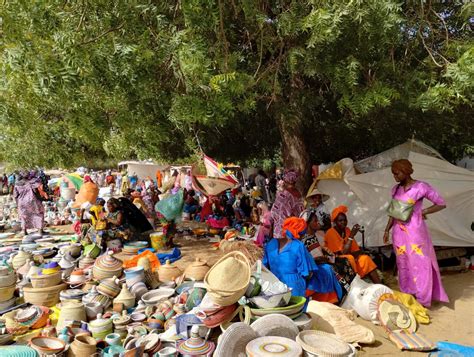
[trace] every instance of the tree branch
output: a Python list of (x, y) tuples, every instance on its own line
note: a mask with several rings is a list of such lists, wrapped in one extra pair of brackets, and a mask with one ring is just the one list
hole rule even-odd
[(432, 9), (431, 10), (434, 14), (434, 15), (440, 19), (445, 29), (446, 45), (448, 45), (449, 37), (449, 32), (445, 21), (442, 16), (441, 16)]
[(253, 76), (255, 78), (258, 73), (262, 63), (263, 53), (263, 28), (261, 31), (260, 46), (259, 61), (258, 66)]
[(439, 64), (434, 57), (431, 51), (431, 50), (426, 44), (424, 40), (423, 35), (420, 30), (420, 28), (418, 29), (418, 33), (419, 35), (421, 40), (424, 47), (428, 53), (432, 60), (435, 64), (438, 67), (442, 68), (444, 66), (440, 64)]
[(224, 68), (227, 73), (228, 67), (228, 44), (226, 38), (224, 27), (223, 11), (223, 7), (222, 0), (218, 0), (220, 24), (220, 29), (221, 37), (223, 42), (224, 50)]
[(87, 2), (83, 2), (83, 6), (84, 6), (80, 19), (80, 20), (76, 29), (76, 31), (80, 31), (79, 30), (81, 27), (85, 17), (85, 15), (87, 8)]
[(103, 33), (95, 37), (85, 41), (80, 44), (81, 45), (85, 45), (96, 41), (110, 33), (116, 31), (120, 30), (124, 26), (126, 22), (124, 21), (118, 26), (107, 30)]

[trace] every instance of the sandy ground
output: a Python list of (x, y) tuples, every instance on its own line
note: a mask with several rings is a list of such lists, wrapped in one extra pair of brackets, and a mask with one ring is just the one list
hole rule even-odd
[[(450, 299), (450, 304), (434, 303), (429, 313), (432, 320), (430, 324), (420, 326), (418, 331), (427, 337), (431, 342), (446, 341), (474, 346), (474, 270), (463, 273), (447, 273), (442, 276), (443, 283)], [(219, 259), (222, 255), (220, 251), (215, 249), (207, 239), (200, 239), (192, 237), (183, 237), (176, 240), (180, 247), (183, 257), (175, 263), (182, 269), (197, 257), (207, 260), (211, 265)], [(358, 318), (358, 323), (367, 327), (373, 331), (376, 337), (376, 344), (369, 346), (364, 346), (358, 355), (371, 356), (392, 356), (396, 355), (415, 356), (427, 355), (426, 353), (405, 351), (401, 352), (388, 338), (383, 328), (372, 323)], [(397, 281), (389, 276), (389, 285), (397, 289)]]
[[(431, 323), (427, 325), (420, 325), (418, 331), (433, 342), (444, 341), (474, 346), (474, 270), (462, 273), (444, 273), (441, 278), (450, 300), (449, 304), (434, 303), (430, 310)], [(207, 261), (209, 265), (214, 264), (223, 254), (218, 249), (214, 248), (208, 238), (198, 238), (194, 236), (183, 236), (174, 240), (180, 247), (183, 257), (174, 263), (183, 271), (188, 264), (198, 257)], [(375, 344), (363, 347), (358, 355), (365, 356), (418, 356), (427, 355), (426, 353), (405, 351), (401, 352), (388, 338), (386, 333), (382, 328), (362, 319), (358, 318), (357, 322), (373, 331), (376, 338)], [(391, 288), (397, 288), (397, 281), (388, 273), (385, 274), (387, 283)], [(61, 231), (67, 231), (63, 225)]]

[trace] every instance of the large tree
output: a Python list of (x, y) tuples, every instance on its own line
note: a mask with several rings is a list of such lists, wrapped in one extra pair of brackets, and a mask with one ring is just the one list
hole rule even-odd
[(473, 48), (470, 19), (473, 4), (428, 2), (400, 3), (390, 0), (347, 1), (329, 0), (253, 0), (45, 1), (6, 0), (2, 3), (0, 120), (3, 128), (0, 145), (5, 160), (21, 165), (69, 166), (98, 158), (151, 157), (164, 160), (173, 160), (191, 155), (199, 146), (221, 160), (241, 160), (275, 156), (280, 152), (285, 166), (299, 168), (307, 181), (311, 161), (338, 159), (342, 156), (363, 156), (402, 141), (414, 134), (453, 157), (472, 150), (472, 101), (474, 82)]

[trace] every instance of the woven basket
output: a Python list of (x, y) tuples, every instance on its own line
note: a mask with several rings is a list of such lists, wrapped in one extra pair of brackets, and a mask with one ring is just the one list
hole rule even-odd
[(16, 283), (17, 277), (15, 273), (14, 272), (4, 275), (0, 275), (0, 287), (8, 287)]
[(201, 258), (196, 258), (196, 260), (188, 266), (185, 270), (185, 274), (187, 278), (191, 278), (199, 281), (203, 280), (210, 268), (207, 264), (207, 262), (200, 259)]
[(59, 293), (67, 288), (66, 284), (63, 283), (58, 285), (50, 287), (42, 288), (33, 288), (30, 284), (25, 286), (23, 289), (24, 297), (25, 302), (35, 305), (51, 307), (59, 302)]
[(5, 287), (0, 288), (0, 302), (4, 302), (9, 300), (13, 298), (14, 292), (16, 288), (16, 284), (13, 284), (13, 285)]
[(356, 355), (355, 350), (348, 344), (335, 335), (321, 331), (310, 330), (300, 332), (296, 338), (296, 342), (302, 347), (305, 352), (305, 355), (310, 356), (333, 357), (351, 357)]
[(251, 269), (248, 258), (242, 253), (238, 251), (234, 251), (227, 254), (217, 261), (206, 274), (204, 281), (207, 290), (221, 295), (232, 296), (237, 293), (241, 293), (241, 297), (250, 283)]
[(222, 295), (220, 292), (212, 290), (207, 290), (207, 293), (215, 304), (225, 307), (225, 306), (229, 306), (235, 303), (245, 294), (246, 288), (241, 289), (243, 290), (239, 290), (234, 292), (229, 295)]
[(33, 288), (43, 288), (55, 286), (61, 283), (62, 279), (62, 274), (59, 270), (59, 272), (53, 274), (47, 275), (32, 275), (30, 279)]
[(68, 357), (73, 357), (92, 356), (97, 350), (96, 341), (93, 337), (85, 335), (75, 336), (75, 340), (71, 344), (68, 353)]
[(159, 280), (162, 282), (167, 282), (172, 281), (182, 275), (182, 271), (177, 267), (176, 266), (171, 264), (169, 260), (167, 260), (165, 264), (160, 266), (158, 269)]

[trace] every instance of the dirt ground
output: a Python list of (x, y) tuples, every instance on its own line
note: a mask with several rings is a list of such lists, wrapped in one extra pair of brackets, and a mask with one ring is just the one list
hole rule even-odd
[[(474, 345), (474, 270), (462, 273), (452, 272), (442, 274), (442, 280), (450, 300), (448, 304), (439, 303), (435, 302), (429, 312), (431, 319), (431, 323), (427, 325), (420, 325), (418, 331), (433, 342), (444, 341), (468, 345)], [(180, 247), (183, 257), (174, 263), (183, 271), (188, 264), (198, 257), (207, 261), (209, 265), (214, 264), (223, 254), (211, 244), (208, 238), (200, 238), (185, 235), (174, 240)], [(388, 338), (383, 328), (362, 319), (358, 318), (357, 322), (373, 331), (376, 338), (375, 344), (363, 347), (358, 354), (362, 356), (418, 356), (427, 355), (426, 353), (405, 351), (401, 352)], [(397, 288), (397, 280), (386, 274), (389, 287)]]
[[(444, 286), (450, 299), (450, 304), (434, 303), (429, 313), (432, 320), (430, 324), (420, 326), (418, 331), (424, 335), (432, 342), (445, 341), (469, 345), (474, 345), (474, 270), (463, 273), (447, 273), (442, 276)], [(209, 264), (215, 263), (223, 254), (214, 248), (207, 238), (182, 237), (175, 240), (180, 246), (183, 257), (175, 263), (183, 269), (197, 257), (207, 260)], [(358, 318), (358, 323), (367, 327), (373, 331), (376, 337), (376, 344), (369, 346), (364, 346), (358, 355), (365, 356), (393, 356), (397, 355), (410, 356), (428, 355), (426, 353), (399, 351), (389, 339), (383, 328), (372, 323)], [(395, 279), (388, 279), (390, 287), (397, 288), (397, 283)]]

